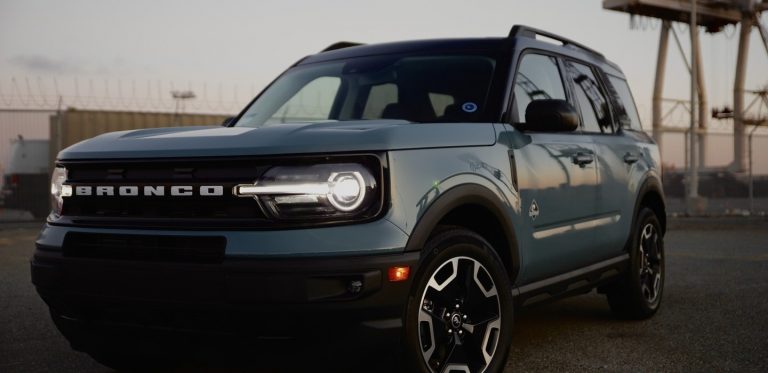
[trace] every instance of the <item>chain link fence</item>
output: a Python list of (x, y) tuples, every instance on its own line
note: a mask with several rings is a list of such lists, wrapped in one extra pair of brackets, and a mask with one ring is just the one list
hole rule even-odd
[[(179, 84), (167, 81), (88, 80), (74, 79), (66, 82), (49, 79), (23, 77), (0, 80), (0, 208), (0, 220), (44, 215), (48, 207), (48, 173), (57, 151), (78, 141), (111, 131), (179, 125), (217, 125), (226, 117), (237, 113), (258, 92), (255, 86), (244, 87), (235, 85), (196, 83)], [(709, 120), (709, 132), (703, 137), (705, 152), (700, 175), (700, 192), (708, 201), (708, 214), (742, 214), (768, 212), (768, 128), (759, 128), (751, 137), (752, 179), (746, 171), (734, 172), (729, 168), (733, 157), (733, 137), (731, 121)], [(664, 109), (665, 131), (661, 142), (665, 188), (672, 213), (683, 213), (685, 209), (684, 198), (687, 179), (688, 145), (686, 128), (688, 120), (687, 103), (679, 100), (667, 100)], [(311, 107), (318, 99), (310, 95), (300, 97), (299, 107)], [(22, 175), (36, 174), (39, 182)]]
[[(748, 138), (747, 152), (752, 154), (746, 170), (737, 171), (732, 168), (734, 142), (732, 133), (724, 133), (710, 132), (701, 137), (706, 151), (699, 167), (699, 194), (706, 199), (705, 213), (709, 215), (765, 215), (768, 210), (768, 134), (761, 131)], [(689, 132), (665, 132), (662, 136), (663, 182), (671, 213), (684, 214), (686, 210), (685, 195), (688, 181), (689, 151)]]

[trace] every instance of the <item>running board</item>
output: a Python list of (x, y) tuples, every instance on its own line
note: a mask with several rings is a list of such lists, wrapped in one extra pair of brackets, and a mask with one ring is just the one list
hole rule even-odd
[(517, 306), (526, 306), (572, 295), (582, 294), (591, 290), (601, 284), (618, 276), (626, 270), (629, 259), (629, 253), (603, 261), (569, 272), (515, 288), (512, 293)]

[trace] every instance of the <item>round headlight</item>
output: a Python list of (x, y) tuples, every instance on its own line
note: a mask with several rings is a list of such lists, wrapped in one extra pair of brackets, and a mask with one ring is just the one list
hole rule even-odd
[(249, 197), (257, 199), (264, 210), (269, 216), (278, 220), (309, 221), (350, 221), (372, 217), (381, 211), (381, 186), (370, 170), (375, 169), (378, 165), (354, 163), (322, 163), (310, 165), (284, 165), (271, 167), (252, 184), (239, 184), (233, 187), (233, 194), (240, 197)]
[(349, 212), (356, 209), (362, 202), (365, 196), (365, 182), (362, 176), (359, 172), (347, 172), (343, 173), (332, 173), (329, 179), (330, 191), (328, 197), (332, 206), (341, 211)]

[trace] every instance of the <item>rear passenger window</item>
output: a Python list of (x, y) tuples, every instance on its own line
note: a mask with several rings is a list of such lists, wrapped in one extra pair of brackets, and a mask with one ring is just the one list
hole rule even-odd
[(515, 81), (514, 93), (515, 99), (515, 106), (519, 118), (518, 122), (524, 122), (525, 115), (525, 111), (529, 103), (535, 100), (548, 99), (560, 99), (565, 100), (565, 92), (563, 83), (556, 59), (554, 57), (535, 54), (525, 54), (519, 65)]
[(624, 128), (629, 128), (635, 130), (642, 130), (642, 126), (640, 120), (631, 92), (627, 83), (624, 79), (618, 78), (613, 76), (609, 76), (608, 81), (608, 91), (614, 99), (614, 105), (618, 123)]
[(582, 130), (586, 132), (608, 133), (612, 133), (612, 126), (609, 107), (606, 97), (601, 88), (591, 68), (585, 65), (569, 61), (565, 64), (573, 83), (575, 98), (580, 110), (582, 117)]

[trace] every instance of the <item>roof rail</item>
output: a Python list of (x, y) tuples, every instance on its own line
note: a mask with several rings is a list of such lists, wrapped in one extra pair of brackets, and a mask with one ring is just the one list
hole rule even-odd
[(336, 50), (351, 47), (357, 46), (364, 45), (363, 43), (359, 43), (343, 41), (341, 41), (333, 44), (327, 47), (320, 52), (324, 52)]
[(552, 33), (527, 26), (521, 25), (515, 25), (511, 30), (509, 36), (510, 38), (515, 37), (526, 37), (535, 39), (537, 34), (563, 43), (564, 47), (569, 45), (584, 50), (604, 58), (603, 54), (580, 43), (574, 41)]

